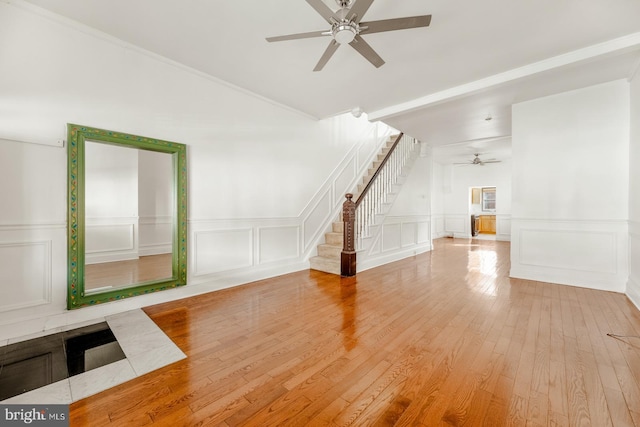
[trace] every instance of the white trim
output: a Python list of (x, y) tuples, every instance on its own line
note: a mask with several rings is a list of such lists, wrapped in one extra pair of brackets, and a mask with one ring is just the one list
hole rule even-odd
[(486, 89), (508, 83), (554, 69), (588, 60), (592, 60), (600, 56), (617, 52), (621, 50), (640, 46), (640, 32), (638, 32), (567, 53), (520, 67), (482, 79), (454, 87), (406, 102), (371, 112), (367, 115), (371, 121), (384, 120), (405, 113), (473, 94)]
[(57, 222), (49, 223), (12, 223), (0, 223), (0, 231), (28, 230), (31, 229), (66, 229), (67, 225), (66, 221), (61, 223)]
[(628, 280), (625, 294), (628, 298), (635, 306), (640, 311), (640, 283), (632, 277), (630, 276)]

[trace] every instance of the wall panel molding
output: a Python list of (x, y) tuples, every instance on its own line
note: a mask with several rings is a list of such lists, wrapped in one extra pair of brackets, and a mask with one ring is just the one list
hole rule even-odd
[(380, 226), (380, 230), (373, 235), (365, 250), (358, 252), (357, 269), (361, 271), (431, 250), (431, 217), (427, 215), (419, 215), (415, 216), (387, 216)]
[(199, 276), (244, 268), (248, 268), (254, 265), (253, 244), (253, 228), (236, 228), (234, 229), (200, 230), (192, 233), (192, 276)]
[(528, 219), (512, 219), (511, 276), (514, 277), (619, 292), (624, 292), (629, 278), (629, 262), (628, 258), (629, 232), (627, 221), (609, 220), (587, 221)]
[(445, 224), (445, 218), (444, 214), (440, 214), (436, 215), (432, 215), (432, 229), (431, 231), (433, 239), (441, 238), (447, 235)]
[(280, 226), (257, 227), (258, 244), (256, 246), (258, 249), (257, 260), (260, 265), (264, 264), (298, 259), (300, 256), (300, 227), (296, 225)]
[(453, 234), (454, 237), (461, 238), (470, 238), (470, 215), (464, 214), (445, 214), (444, 218), (445, 230), (446, 234)]
[(189, 235), (191, 240), (189, 249), (190, 269), (189, 284), (203, 284), (213, 281), (230, 280), (234, 277), (262, 277), (263, 272), (275, 269), (281, 274), (299, 270), (301, 265), (308, 267), (308, 261), (305, 262), (302, 253), (302, 224), (298, 218), (249, 218), (245, 219), (199, 220), (189, 222)]
[(0, 283), (10, 284), (10, 287), (0, 287), (0, 312), (3, 312), (48, 304), (52, 302), (52, 240), (33, 240), (31, 241), (16, 241), (12, 242), (0, 241)]

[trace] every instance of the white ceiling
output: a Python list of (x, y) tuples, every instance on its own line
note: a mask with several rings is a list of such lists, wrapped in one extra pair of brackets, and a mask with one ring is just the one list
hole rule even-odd
[[(341, 46), (321, 72), (311, 71), (329, 43), (329, 37), (267, 43), (264, 37), (327, 29), (326, 21), (303, 0), (247, 0), (243, 1), (201, 0), (27, 0), (31, 3), (250, 91), (318, 118), (324, 118), (359, 107), (373, 119), (379, 119), (434, 146), (453, 144), (446, 152), (459, 148), (461, 156), (476, 151), (480, 140), (484, 157), (509, 157), (504, 145), (511, 133), (511, 107), (513, 103), (611, 80), (630, 77), (638, 69), (640, 57), (640, 0), (497, 0), (458, 2), (447, 0), (376, 0), (362, 21), (432, 14), (430, 27), (381, 33), (362, 36), (387, 63), (377, 70), (350, 46)], [(333, 9), (338, 9), (334, 0), (322, 0)], [(456, 157), (449, 153), (448, 161)]]

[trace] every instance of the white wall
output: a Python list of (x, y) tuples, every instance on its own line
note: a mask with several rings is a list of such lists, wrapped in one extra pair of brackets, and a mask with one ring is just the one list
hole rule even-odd
[(139, 240), (138, 249), (140, 256), (154, 255), (158, 254), (171, 253), (172, 247), (172, 232), (174, 207), (173, 202), (173, 171), (172, 156), (168, 154), (143, 150), (139, 150), (138, 161), (138, 208)]
[(138, 150), (87, 141), (85, 152), (85, 244), (86, 264), (137, 259), (139, 255), (138, 250)]
[(513, 177), (511, 275), (515, 277), (623, 292), (628, 275), (627, 243), (628, 237), (627, 230), (629, 182), (629, 83), (621, 80), (513, 105)]
[(630, 139), (629, 162), (630, 167), (629, 206), (629, 280), (627, 286), (626, 293), (636, 306), (640, 308), (640, 73), (636, 70), (635, 78), (630, 82), (630, 116), (631, 120), (630, 125)]
[(511, 197), (512, 190), (511, 186), (512, 174), (511, 161), (506, 160), (499, 163), (492, 163), (479, 166), (475, 165), (467, 166), (450, 165), (443, 167), (443, 173), (444, 227), (447, 234), (460, 238), (471, 238), (470, 208), (471, 192), (470, 187), (496, 187), (496, 240), (510, 240), (511, 230)]
[[(7, 184), (2, 189), (3, 208), (0, 212), (0, 339), (101, 317), (107, 314), (217, 289), (308, 267), (307, 258), (342, 200), (343, 190), (351, 185), (359, 168), (375, 151), (388, 131), (387, 127), (347, 115), (319, 121), (89, 29), (54, 16), (4, 2), (0, 4), (0, 56), (0, 177)], [(70, 312), (66, 312), (66, 149), (58, 142), (65, 138), (66, 123), (74, 123), (184, 143), (188, 146), (189, 286)], [(336, 164), (347, 168), (338, 173)]]
[(444, 183), (444, 171), (445, 169), (443, 165), (434, 161), (432, 162), (431, 185), (431, 212), (432, 224), (431, 231), (433, 240), (434, 239), (446, 236), (445, 223), (444, 196), (445, 192)]

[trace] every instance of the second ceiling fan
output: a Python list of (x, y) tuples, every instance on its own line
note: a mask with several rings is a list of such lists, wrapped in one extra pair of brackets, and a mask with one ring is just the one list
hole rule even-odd
[(363, 17), (373, 2), (373, 0), (336, 0), (340, 10), (334, 12), (321, 0), (306, 0), (308, 4), (316, 10), (332, 27), (328, 30), (317, 31), (265, 38), (268, 42), (272, 42), (326, 36), (331, 36), (332, 39), (313, 71), (320, 71), (326, 64), (341, 44), (349, 44), (372, 64), (377, 68), (386, 63), (360, 35), (364, 35), (389, 31), (429, 26), (431, 19), (431, 15), (425, 15), (374, 21), (362, 22)]
[(499, 163), (502, 161), (496, 159), (482, 160), (479, 158), (480, 154), (475, 152), (474, 157), (471, 161), (467, 162), (459, 163), (454, 163), (452, 164), (459, 165), (478, 165), (483, 166), (488, 163)]

